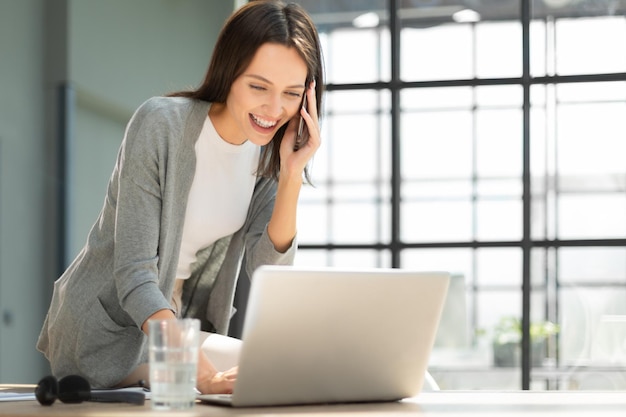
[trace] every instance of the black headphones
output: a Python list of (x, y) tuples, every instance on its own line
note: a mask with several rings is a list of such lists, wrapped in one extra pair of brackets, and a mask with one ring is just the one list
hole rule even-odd
[(57, 398), (64, 403), (80, 403), (84, 401), (103, 402), (122, 402), (139, 405), (143, 405), (145, 400), (145, 393), (130, 391), (114, 391), (100, 390), (93, 392), (88, 381), (84, 378), (78, 375), (69, 375), (58, 380), (53, 376), (47, 376), (41, 379), (37, 385), (35, 392), (36, 398), (40, 404), (48, 406), (53, 404)]

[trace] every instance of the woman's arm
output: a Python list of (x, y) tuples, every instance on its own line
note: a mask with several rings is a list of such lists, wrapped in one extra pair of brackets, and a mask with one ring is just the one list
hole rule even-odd
[(293, 151), (298, 117), (291, 121), (283, 139), (280, 150), (281, 156), (281, 164), (274, 210), (268, 225), (268, 234), (277, 252), (284, 252), (289, 248), (296, 234), (296, 214), (299, 195), (302, 185), (302, 180), (304, 169), (319, 147), (321, 142), (319, 124), (316, 104), (315, 85), (313, 80), (306, 91), (308, 104), (307, 109), (301, 109), (300, 114), (304, 119), (307, 125), (309, 136), (308, 141), (297, 151)]

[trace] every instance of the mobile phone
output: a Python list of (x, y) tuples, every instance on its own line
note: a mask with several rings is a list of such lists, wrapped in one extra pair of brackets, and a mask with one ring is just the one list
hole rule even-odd
[[(304, 132), (305, 124), (304, 119), (300, 115), (296, 137), (294, 145), (294, 151), (296, 151), (304, 145), (308, 139), (308, 134), (305, 135), (305, 130)], [(306, 90), (304, 96), (302, 103), (302, 108), (306, 108), (307, 101)]]

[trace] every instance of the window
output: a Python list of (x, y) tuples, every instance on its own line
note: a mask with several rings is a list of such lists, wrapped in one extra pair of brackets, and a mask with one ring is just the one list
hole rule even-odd
[(626, 126), (623, 122), (626, 109), (626, 0), (463, 0), (327, 2), (300, 0), (319, 27), (324, 49), (328, 82), (323, 124), (323, 145), (313, 164), (314, 188), (304, 188), (300, 204), (298, 265), (397, 267), (451, 271), (453, 278), (429, 370), (443, 389), (626, 389), (626, 163)]

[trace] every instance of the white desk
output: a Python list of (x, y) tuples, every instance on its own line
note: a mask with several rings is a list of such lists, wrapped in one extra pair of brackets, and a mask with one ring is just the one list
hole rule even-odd
[(375, 404), (358, 404), (234, 409), (199, 404), (191, 411), (180, 413), (157, 412), (150, 409), (149, 401), (143, 406), (96, 403), (68, 404), (56, 403), (49, 407), (41, 406), (35, 401), (8, 402), (0, 403), (0, 416), (59, 416), (68, 417), (77, 416), (110, 417), (145, 415), (165, 417), (172, 416), (294, 416), (310, 417), (316, 415), (335, 417), (353, 417), (363, 415), (382, 417), (390, 417), (402, 415), (460, 417), (508, 417), (529, 416), (570, 417), (588, 416), (597, 417), (626, 417), (626, 392), (614, 391), (610, 392), (560, 391), (540, 392), (534, 391), (498, 392), (472, 391), (440, 391), (421, 394), (415, 398), (393, 403)]

